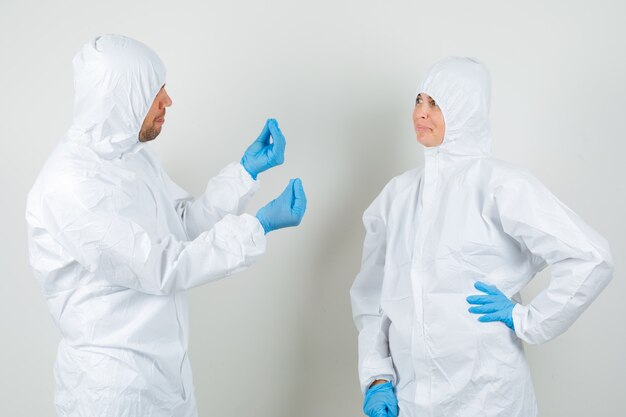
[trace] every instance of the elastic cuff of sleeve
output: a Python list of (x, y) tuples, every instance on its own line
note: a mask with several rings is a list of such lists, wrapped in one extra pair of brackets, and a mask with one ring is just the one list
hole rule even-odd
[(242, 214), (240, 217), (244, 219), (247, 227), (251, 232), (251, 240), (255, 246), (262, 248), (265, 250), (266, 242), (265, 232), (262, 225), (256, 217), (249, 214)]
[[(363, 394), (366, 394), (370, 388), (372, 383), (377, 380), (385, 380), (389, 382), (393, 386), (395, 386), (395, 376), (390, 374), (380, 374), (375, 376), (368, 378), (366, 382), (361, 386)], [(381, 384), (379, 385), (383, 385), (385, 384)]]
[(528, 307), (523, 305), (519, 303), (516, 303), (511, 313), (514, 329), (513, 329), (518, 338), (524, 340), (522, 332), (523, 325), (522, 322), (523, 318), (527, 313)]

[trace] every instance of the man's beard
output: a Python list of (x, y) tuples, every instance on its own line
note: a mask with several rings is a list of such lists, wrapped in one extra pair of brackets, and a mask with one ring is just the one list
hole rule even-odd
[(155, 139), (160, 133), (161, 129), (157, 128), (153, 125), (150, 126), (141, 130), (139, 134), (139, 139), (142, 143), (143, 142), (149, 141)]

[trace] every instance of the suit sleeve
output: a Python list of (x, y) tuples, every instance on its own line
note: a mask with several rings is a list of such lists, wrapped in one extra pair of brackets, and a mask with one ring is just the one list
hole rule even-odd
[(513, 311), (513, 318), (516, 335), (528, 343), (537, 344), (549, 341), (567, 330), (608, 284), (613, 275), (613, 263), (608, 243), (579, 217), (561, 202), (536, 179), (529, 174), (525, 174), (510, 180), (497, 187), (494, 193), (495, 203), (504, 232), (514, 238), (521, 246), (522, 250), (539, 259), (538, 263), (551, 266), (551, 277), (548, 287), (542, 291), (527, 305), (517, 304)]
[(395, 385), (396, 375), (389, 349), (388, 339), (389, 319), (383, 314), (380, 303), (384, 274), (386, 247), (386, 234), (385, 206), (389, 199), (384, 190), (365, 212), (363, 218), (366, 234), (364, 241), (361, 268), (351, 288), (351, 300), (354, 321), (358, 331), (358, 363), (360, 384), (363, 392), (367, 391), (372, 382), (377, 379), (385, 379), (391, 381)]
[(65, 252), (82, 265), (86, 273), (82, 278), (86, 284), (120, 286), (151, 294), (162, 295), (185, 290), (228, 276), (249, 266), (264, 253), (266, 243), (263, 228), (254, 216), (226, 214), (214, 223), (210, 229), (201, 232), (192, 240), (179, 240), (173, 234), (157, 237), (155, 233), (154, 205), (137, 202), (135, 197), (112, 187), (106, 188), (90, 186), (89, 181), (68, 188), (62, 186), (45, 194), (41, 201), (46, 227)]
[(203, 194), (195, 199), (168, 177), (166, 173), (162, 170), (162, 177), (169, 195), (171, 196), (177, 212), (180, 216), (189, 238), (194, 239), (204, 232), (210, 229), (228, 214), (239, 215), (244, 211), (246, 204), (252, 195), (258, 190), (259, 184), (245, 170), (240, 163), (231, 163), (220, 171), (218, 175), (210, 179)]

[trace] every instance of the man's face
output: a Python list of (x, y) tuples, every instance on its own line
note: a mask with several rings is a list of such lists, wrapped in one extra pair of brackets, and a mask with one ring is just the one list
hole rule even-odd
[(439, 146), (443, 141), (445, 130), (445, 124), (442, 112), (434, 100), (427, 93), (420, 93), (417, 97), (415, 107), (413, 113), (413, 119), (417, 140), (423, 145), (427, 147)]
[(146, 142), (154, 139), (158, 136), (165, 121), (164, 117), (166, 112), (166, 107), (170, 107), (172, 105), (172, 101), (166, 91), (164, 85), (155, 98), (143, 122), (139, 135), (139, 141)]

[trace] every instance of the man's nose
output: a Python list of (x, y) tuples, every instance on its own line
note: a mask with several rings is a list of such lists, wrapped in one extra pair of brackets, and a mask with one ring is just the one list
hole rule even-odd
[(163, 109), (172, 105), (172, 100), (171, 100), (168, 95), (167, 97), (159, 101), (159, 109)]

